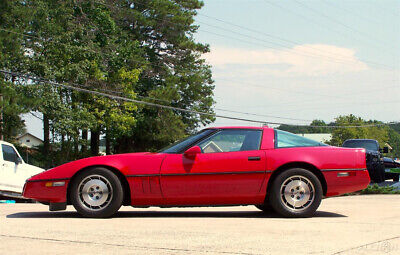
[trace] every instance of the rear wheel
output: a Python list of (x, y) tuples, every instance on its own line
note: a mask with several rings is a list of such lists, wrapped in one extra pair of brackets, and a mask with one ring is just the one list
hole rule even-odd
[(70, 198), (73, 205), (78, 213), (86, 217), (91, 217), (98, 218), (109, 217), (116, 213), (122, 205), (123, 197), (123, 189), (120, 181), (116, 175), (109, 170), (104, 168), (94, 168), (81, 173), (75, 178), (70, 189)]
[(384, 166), (379, 166), (375, 168), (375, 172), (373, 181), (376, 183), (380, 183), (385, 181), (385, 170)]
[(294, 168), (285, 171), (278, 175), (272, 184), (269, 196), (269, 200), (273, 209), (280, 214), (287, 217), (311, 217), (320, 205), (322, 198), (322, 186), (318, 178), (311, 172), (305, 169), (298, 168)]

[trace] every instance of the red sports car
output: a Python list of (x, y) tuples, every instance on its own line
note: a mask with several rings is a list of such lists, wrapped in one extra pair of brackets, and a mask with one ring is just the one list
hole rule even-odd
[(46, 171), (28, 179), (24, 188), (24, 196), (49, 205), (51, 211), (64, 210), (68, 204), (72, 204), (81, 215), (88, 217), (108, 217), (117, 212), (122, 205), (130, 205), (134, 207), (158, 206), (163, 207), (241, 205), (255, 205), (263, 211), (271, 208), (280, 214), (289, 217), (311, 217), (320, 204), (322, 198), (334, 196), (366, 188), (370, 181), (366, 165), (365, 149), (345, 148), (333, 147), (286, 132), (266, 127), (222, 127), (204, 129), (198, 133), (172, 145), (157, 153), (133, 153), (95, 157), (74, 161)]

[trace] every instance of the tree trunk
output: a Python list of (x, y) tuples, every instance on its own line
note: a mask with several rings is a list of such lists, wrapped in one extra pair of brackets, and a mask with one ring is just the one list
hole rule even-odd
[(77, 157), (79, 153), (79, 130), (76, 131), (77, 135), (74, 135), (73, 142), (74, 140), (74, 151), (75, 157)]
[(90, 143), (91, 150), (91, 154), (92, 156), (96, 156), (99, 155), (99, 143), (100, 133), (99, 131), (91, 130), (91, 145)]
[(65, 136), (63, 133), (61, 136), (61, 151), (64, 152), (65, 148)]
[[(49, 119), (47, 115), (45, 114), (43, 114), (43, 123), (44, 137), (43, 150), (44, 158), (48, 159), (49, 158), (50, 146), (50, 134), (49, 123)], [(47, 169), (50, 165), (50, 161), (48, 160), (46, 160), (45, 165), (45, 166)]]
[(88, 130), (82, 130), (82, 146), (81, 151), (84, 155), (87, 151), (87, 146), (88, 134)]
[(106, 131), (106, 138), (105, 136), (106, 142), (106, 155), (110, 155), (111, 153), (111, 144), (110, 137), (108, 129)]

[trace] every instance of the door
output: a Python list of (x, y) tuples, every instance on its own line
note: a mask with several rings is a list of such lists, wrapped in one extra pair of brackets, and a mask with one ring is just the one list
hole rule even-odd
[(168, 154), (162, 164), (161, 171), (161, 179), (162, 191), (166, 204), (171, 205), (206, 205), (247, 204), (262, 203), (264, 198), (260, 194), (260, 188), (265, 177), (266, 163), (265, 152), (259, 150), (262, 133), (261, 130), (226, 129), (220, 131), (197, 144), (202, 149), (202, 153), (198, 154), (193, 159), (182, 154)]
[(0, 189), (4, 191), (9, 191), (21, 193), (26, 179), (25, 173), (21, 170), (20, 163), (22, 163), (22, 160), (13, 147), (9, 145), (3, 144), (1, 145), (2, 153), (2, 159), (0, 175)]

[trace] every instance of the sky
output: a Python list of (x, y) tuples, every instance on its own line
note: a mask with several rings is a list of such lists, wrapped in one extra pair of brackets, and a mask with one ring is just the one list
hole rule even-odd
[[(383, 121), (400, 121), (400, 0), (216, 0), (204, 0), (204, 6), (198, 13), (195, 19), (199, 29), (195, 36), (196, 41), (210, 45), (211, 52), (203, 56), (212, 67), (215, 88), (214, 93), (216, 114), (256, 120), (296, 124), (309, 124), (312, 119), (320, 119), (330, 122), (340, 115), (354, 114), (365, 119), (375, 119)], [(25, 118), (28, 131), (39, 137), (43, 137), (41, 120), (28, 114)], [(234, 125), (261, 125), (259, 124), (219, 118), (209, 126)], [(245, 112), (249, 114), (232, 113), (232, 111)]]

